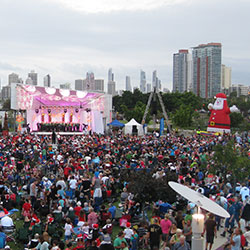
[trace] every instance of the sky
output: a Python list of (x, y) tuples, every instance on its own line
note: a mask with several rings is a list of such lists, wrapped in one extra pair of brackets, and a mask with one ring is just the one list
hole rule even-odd
[(18, 73), (25, 81), (30, 70), (35, 70), (39, 76), (39, 85), (43, 85), (43, 77), (47, 74), (51, 75), (53, 87), (69, 81), (74, 88), (74, 79), (84, 79), (87, 71), (93, 71), (96, 79), (104, 79), (107, 84), (108, 69), (112, 67), (117, 84), (117, 89), (125, 89), (125, 75), (130, 76), (133, 88), (139, 86), (140, 70), (146, 71), (147, 83), (152, 82), (152, 71), (156, 70), (164, 88), (172, 89), (173, 54), (180, 49), (189, 49), (202, 43), (215, 42), (222, 42), (222, 63), (232, 68), (232, 83), (238, 83), (250, 85), (250, 34), (249, 29), (250, 17), (249, 13), (250, 5), (250, 0), (111, 0), (0, 0), (0, 75), (2, 86), (8, 83), (8, 74), (13, 72)]

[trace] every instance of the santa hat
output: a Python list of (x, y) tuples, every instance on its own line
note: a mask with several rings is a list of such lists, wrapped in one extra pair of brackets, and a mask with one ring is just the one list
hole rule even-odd
[(54, 218), (53, 217), (49, 217), (48, 220), (49, 224), (50, 223), (54, 222)]
[(3, 208), (5, 215), (8, 215), (10, 213), (4, 208)]
[(127, 222), (126, 225), (127, 228), (130, 228), (131, 227), (131, 223), (129, 222)]
[(98, 229), (99, 225), (97, 224), (93, 224), (93, 229)]
[(218, 95), (217, 93), (215, 97), (218, 98), (222, 98), (226, 99), (228, 97), (223, 93), (218, 93)]
[(83, 237), (83, 235), (82, 234), (78, 234), (77, 237), (77, 239), (82, 239)]

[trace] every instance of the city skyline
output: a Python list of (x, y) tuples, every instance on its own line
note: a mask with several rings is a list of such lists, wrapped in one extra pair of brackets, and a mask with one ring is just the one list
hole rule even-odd
[[(222, 63), (232, 68), (232, 83), (250, 84), (250, 44), (248, 43), (250, 36), (247, 32), (242, 32), (243, 29), (247, 30), (247, 23), (249, 23), (248, 11), (250, 3), (245, 0), (233, 1), (221, 0), (219, 4), (214, 0), (209, 1), (187, 0), (144, 0), (137, 2), (131, 0), (126, 4), (119, 0), (115, 1), (98, 0), (86, 1), (47, 0), (35, 1), (27, 0), (10, 2), (5, 0), (1, 2), (0, 19), (4, 25), (0, 26), (1, 36), (0, 46), (1, 50), (0, 69), (1, 86), (8, 85), (8, 75), (13, 72), (18, 74), (25, 81), (28, 72), (33, 69), (38, 73), (40, 86), (43, 81), (43, 77), (49, 73), (52, 77), (52, 84), (57, 85), (67, 82), (74, 84), (74, 80), (84, 77), (84, 72), (93, 71), (98, 78), (107, 80), (107, 69), (112, 67), (116, 76), (117, 89), (124, 89), (124, 80), (127, 74), (131, 77), (131, 82), (138, 87), (140, 80), (139, 70), (143, 69), (149, 76), (156, 69), (163, 88), (172, 89), (172, 73), (173, 67), (172, 54), (182, 48), (190, 49), (190, 46), (203, 43), (218, 42), (223, 44)], [(231, 18), (236, 14), (236, 18)]]

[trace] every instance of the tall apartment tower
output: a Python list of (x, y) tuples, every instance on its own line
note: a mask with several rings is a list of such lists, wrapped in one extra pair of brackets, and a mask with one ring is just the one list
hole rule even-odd
[(92, 72), (87, 72), (86, 77), (87, 90), (95, 90), (95, 80), (94, 73)]
[(226, 89), (228, 90), (231, 86), (231, 67), (228, 67), (223, 64), (222, 63), (221, 72), (221, 88), (225, 90)]
[(29, 77), (32, 81), (32, 85), (37, 85), (38, 83), (38, 77), (37, 72), (36, 74), (34, 70), (33, 70), (29, 73), (28, 74), (28, 79)]
[(174, 54), (173, 57), (173, 92), (178, 92), (182, 93), (186, 91), (190, 91), (191, 87), (192, 77), (191, 71), (192, 65), (192, 60), (188, 50), (179, 50), (179, 52)]
[(210, 43), (206, 44), (202, 44), (198, 46), (193, 48), (192, 56), (193, 58), (193, 92), (198, 96), (205, 98), (211, 98), (221, 91), (221, 57), (222, 47), (221, 43)]
[(154, 70), (152, 76), (152, 87), (153, 89), (156, 88), (156, 90), (160, 90), (161, 88), (161, 81), (157, 76), (157, 72), (158, 71)]
[(104, 79), (95, 79), (95, 86), (94, 90), (100, 92), (104, 92)]
[(18, 77), (20, 76), (19, 75), (15, 73), (12, 73), (8, 75), (8, 84), (11, 85), (11, 83), (22, 83), (22, 79)]
[(146, 93), (146, 73), (145, 72), (141, 70), (140, 73), (140, 90), (142, 93)]
[(81, 91), (86, 90), (83, 88), (84, 84), (84, 80), (82, 79), (76, 79), (75, 82), (75, 90), (77, 90)]
[(126, 86), (125, 87), (126, 91), (128, 91), (132, 92), (132, 89), (130, 76), (126, 76)]
[(111, 94), (112, 96), (116, 95), (116, 84), (114, 80), (114, 72), (113, 74), (112, 69), (111, 67), (108, 71), (108, 79), (107, 90), (108, 94)]
[(51, 87), (51, 77), (49, 74), (45, 76), (44, 79), (44, 87)]

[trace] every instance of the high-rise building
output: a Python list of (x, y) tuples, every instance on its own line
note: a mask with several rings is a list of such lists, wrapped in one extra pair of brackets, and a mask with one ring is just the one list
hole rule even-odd
[(2, 88), (1, 94), (2, 100), (2, 101), (6, 101), (6, 100), (11, 98), (11, 86), (9, 85), (5, 86)]
[(151, 84), (149, 83), (147, 83), (147, 92), (146, 90), (147, 93), (151, 92)]
[(174, 54), (173, 57), (173, 92), (178, 92), (182, 93), (186, 91), (190, 91), (191, 87), (191, 83), (192, 79), (191, 75), (192, 69), (191, 65), (192, 60), (188, 50), (179, 50), (179, 52)]
[(87, 72), (86, 76), (87, 90), (94, 90), (95, 88), (95, 80), (94, 73), (92, 72)]
[(113, 74), (112, 69), (111, 67), (108, 71), (108, 82), (110, 82), (114, 81), (114, 72)]
[(65, 84), (60, 84), (59, 87), (61, 89), (70, 89), (71, 88), (71, 84), (69, 83), (63, 83)]
[(107, 90), (108, 94), (111, 94), (112, 96), (116, 95), (116, 84), (114, 80), (114, 72), (113, 74), (112, 69), (111, 67), (108, 71), (108, 81)]
[(154, 87), (157, 91), (161, 89), (161, 80), (159, 80), (159, 78), (157, 76), (157, 71), (155, 70), (153, 71), (152, 80), (152, 87), (154, 90)]
[(109, 94), (113, 96), (116, 95), (116, 83), (113, 81), (109, 81), (108, 84), (107, 89), (109, 90), (107, 91), (108, 93)]
[(222, 47), (221, 43), (210, 43), (206, 44), (202, 44), (198, 46), (193, 48), (192, 56), (193, 58), (193, 92), (198, 96), (205, 98), (211, 98), (221, 91), (221, 55)]
[(45, 76), (44, 79), (44, 87), (51, 87), (51, 77), (49, 74)]
[(222, 63), (221, 72), (221, 88), (224, 89), (229, 89), (231, 86), (231, 67), (228, 67), (223, 64)]
[(38, 77), (37, 72), (36, 74), (34, 70), (32, 70), (29, 74), (28, 72), (28, 77), (31, 78), (32, 82), (32, 85), (37, 85), (38, 83)]
[(10, 75), (9, 73), (8, 80), (9, 85), (11, 85), (11, 83), (22, 83), (22, 79), (18, 77), (20, 76), (19, 75), (15, 73), (11, 73)]
[(83, 89), (84, 81), (83, 79), (78, 79), (76, 80), (75, 81), (75, 90), (79, 90), (80, 91), (85, 90)]
[(132, 89), (130, 76), (126, 76), (126, 86), (125, 87), (126, 91), (128, 91), (132, 92)]
[(140, 73), (140, 91), (143, 93), (147, 92), (146, 91), (146, 73), (145, 72), (141, 70)]
[(94, 90), (100, 92), (104, 92), (104, 79), (95, 79), (95, 86)]

